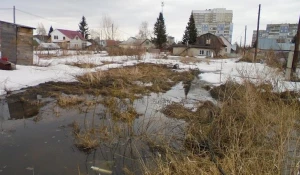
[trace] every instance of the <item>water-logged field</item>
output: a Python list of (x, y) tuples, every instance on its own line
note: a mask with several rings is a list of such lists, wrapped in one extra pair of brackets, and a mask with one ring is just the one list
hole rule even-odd
[[(1, 123), (0, 144), (0, 174), (65, 174), (122, 174), (129, 172), (141, 175), (144, 165), (151, 166), (155, 158), (164, 156), (166, 150), (159, 145), (166, 144), (180, 151), (183, 145), (184, 131), (186, 125), (185, 121), (166, 117), (160, 110), (172, 102), (181, 102), (191, 109), (200, 101), (212, 100), (208, 92), (201, 87), (205, 84), (196, 78), (187, 87), (181, 82), (177, 84), (164, 93), (151, 93), (131, 102), (114, 97), (108, 99), (104, 96), (86, 95), (76, 96), (85, 100), (77, 104), (66, 107), (60, 105), (57, 98), (47, 96), (43, 93), (37, 94), (23, 93), (27, 90), (15, 92), (1, 99), (0, 104), (0, 119)], [(116, 118), (116, 111), (120, 111), (118, 116), (125, 117), (124, 119)], [(130, 114), (128, 106), (132, 107), (135, 112)], [(109, 100), (114, 102), (113, 106), (107, 106)], [(125, 119), (129, 115), (134, 115), (133, 119)], [(72, 95), (63, 94), (67, 97)]]

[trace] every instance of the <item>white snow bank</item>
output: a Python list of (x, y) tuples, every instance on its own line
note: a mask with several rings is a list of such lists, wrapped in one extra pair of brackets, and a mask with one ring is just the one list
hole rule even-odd
[[(35, 55), (34, 62), (37, 66), (17, 66), (17, 70), (9, 71), (0, 70), (0, 95), (6, 94), (7, 90), (11, 91), (18, 90), (25, 87), (38, 85), (38, 84), (50, 81), (62, 81), (67, 82), (76, 81), (74, 77), (77, 75), (81, 75), (88, 72), (92, 72), (100, 70), (105, 70), (125, 66), (131, 66), (140, 62), (171, 65), (178, 64), (180, 69), (198, 69), (203, 72), (203, 73), (198, 76), (203, 80), (216, 85), (224, 83), (229, 79), (239, 82), (241, 82), (245, 79), (251, 80), (253, 82), (257, 83), (264, 82), (268, 82), (272, 83), (276, 90), (281, 91), (290, 90), (294, 90), (298, 91), (300, 84), (284, 81), (283, 74), (278, 72), (274, 69), (259, 63), (237, 63), (235, 59), (207, 60), (197, 63), (184, 64), (179, 61), (178, 57), (170, 57), (167, 59), (155, 59), (155, 55), (148, 54), (144, 56), (142, 60), (135, 60), (131, 57), (123, 56), (109, 57), (102, 54), (94, 54), (90, 55), (75, 55), (66, 57), (47, 59), (40, 59)], [(98, 66), (97, 67), (89, 69), (78, 68), (69, 64), (72, 63), (92, 63)], [(110, 61), (110, 65), (106, 63)]]

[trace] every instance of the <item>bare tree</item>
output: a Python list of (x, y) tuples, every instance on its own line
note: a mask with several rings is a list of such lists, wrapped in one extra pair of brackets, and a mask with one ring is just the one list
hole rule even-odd
[(100, 29), (96, 30), (98, 29), (90, 29), (90, 33), (89, 31), (91, 38), (92, 39), (100, 38)]
[(37, 35), (47, 35), (46, 29), (45, 28), (43, 24), (44, 23), (38, 23), (38, 25), (36, 29), (37, 33)]
[(118, 38), (118, 27), (116, 23), (112, 20), (110, 16), (104, 15), (103, 15), (101, 23), (101, 28), (102, 26), (101, 33), (101, 38), (104, 39), (109, 39), (116, 40), (114, 39)]
[(151, 34), (150, 30), (148, 28), (148, 23), (147, 21), (143, 21), (140, 26), (138, 35), (136, 37), (139, 39), (148, 39), (152, 36), (150, 36)]

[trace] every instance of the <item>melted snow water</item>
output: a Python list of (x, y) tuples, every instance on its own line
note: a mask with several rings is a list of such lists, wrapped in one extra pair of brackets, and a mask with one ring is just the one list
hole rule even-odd
[[(157, 143), (163, 138), (169, 138), (171, 146), (180, 150), (182, 145), (181, 141), (184, 136), (185, 121), (177, 120), (165, 117), (159, 110), (165, 105), (173, 101), (179, 102), (183, 101), (188, 107), (192, 107), (198, 101), (212, 100), (208, 92), (200, 87), (204, 84), (200, 80), (195, 79), (188, 90), (184, 90), (182, 82), (175, 86), (169, 91), (163, 94), (152, 94), (134, 102), (134, 106), (138, 112), (144, 115), (134, 120), (133, 124), (112, 121), (109, 117), (103, 117), (105, 109), (102, 105), (97, 105), (94, 109), (83, 112), (77, 108), (63, 109), (58, 107), (55, 100), (36, 97), (38, 99), (49, 103), (38, 110), (37, 115), (35, 109), (28, 111), (15, 101), (8, 98), (4, 98), (0, 99), (0, 174), (15, 174), (30, 175), (34, 174), (53, 175), (70, 175), (82, 173), (83, 174), (100, 174), (90, 168), (93, 166), (112, 171), (112, 174), (123, 174), (125, 167), (135, 174), (141, 174), (141, 169), (139, 165), (142, 161), (151, 163), (154, 157), (158, 155), (161, 157), (160, 150), (150, 146), (145, 140), (146, 135), (152, 140)], [(113, 139), (100, 141), (100, 145), (97, 149), (87, 153), (78, 150), (74, 143), (74, 139), (70, 125), (74, 120), (81, 124), (85, 121), (91, 121), (93, 114), (97, 114), (94, 121), (98, 125), (109, 126), (113, 127), (118, 125), (119, 131)], [(184, 95), (188, 92), (188, 96)]]

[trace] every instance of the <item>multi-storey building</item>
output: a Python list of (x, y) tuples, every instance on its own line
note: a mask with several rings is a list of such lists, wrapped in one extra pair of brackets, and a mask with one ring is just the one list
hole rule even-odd
[[(297, 31), (298, 24), (267, 24), (266, 29), (267, 30), (259, 30), (259, 38), (265, 38), (276, 39), (277, 43), (290, 43), (295, 35), (296, 35)], [(253, 46), (256, 40), (256, 30), (254, 30), (253, 33), (252, 42), (252, 44)]]
[(198, 36), (208, 33), (211, 33), (218, 36), (223, 36), (230, 42), (232, 41), (232, 37), (233, 25), (232, 21), (233, 15), (233, 11), (231, 10), (226, 10), (226, 8), (217, 8), (213, 9), (199, 10), (194, 10), (192, 11), (195, 22), (195, 23), (197, 30)]

